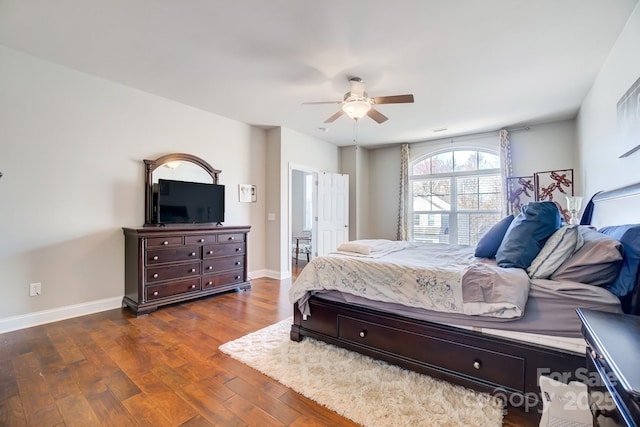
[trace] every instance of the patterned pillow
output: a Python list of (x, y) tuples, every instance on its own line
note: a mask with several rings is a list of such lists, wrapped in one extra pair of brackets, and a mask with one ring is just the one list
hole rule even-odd
[(547, 279), (555, 272), (562, 263), (570, 257), (583, 245), (584, 241), (577, 225), (570, 225), (562, 227), (552, 234), (545, 244), (542, 249), (527, 269), (530, 278), (535, 279)]

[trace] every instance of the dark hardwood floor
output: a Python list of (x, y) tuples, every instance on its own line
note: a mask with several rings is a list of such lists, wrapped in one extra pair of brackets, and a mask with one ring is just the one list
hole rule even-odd
[[(250, 291), (229, 293), (162, 308), (146, 316), (136, 317), (127, 309), (117, 309), (25, 329), (0, 335), (0, 426), (155, 426), (347, 426), (355, 424), (218, 351), (219, 345), (288, 317), (292, 312), (287, 293), (290, 282), (267, 279), (254, 279)], [(532, 425), (510, 412), (506, 417), (505, 426)], [(305, 266), (306, 260), (293, 267), (295, 276)]]

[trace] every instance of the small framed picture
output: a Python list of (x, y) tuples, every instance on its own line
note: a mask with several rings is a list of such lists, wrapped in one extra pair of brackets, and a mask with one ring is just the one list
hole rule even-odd
[(640, 78), (638, 78), (620, 99), (617, 104), (617, 115), (619, 138), (622, 144), (622, 153), (619, 158), (627, 157), (640, 149)]
[(246, 184), (239, 184), (239, 201), (244, 203), (257, 202), (257, 194), (256, 185)]

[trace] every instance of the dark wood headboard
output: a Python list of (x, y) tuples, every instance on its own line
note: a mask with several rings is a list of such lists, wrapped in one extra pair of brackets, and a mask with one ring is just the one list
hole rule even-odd
[[(598, 228), (606, 226), (630, 224), (640, 224), (640, 183), (634, 184), (608, 191), (604, 191), (597, 194), (592, 198), (593, 205), (593, 211), (590, 223)], [(622, 307), (625, 312), (631, 314), (640, 315), (640, 267), (636, 273), (636, 278), (634, 290), (626, 296), (621, 298)]]

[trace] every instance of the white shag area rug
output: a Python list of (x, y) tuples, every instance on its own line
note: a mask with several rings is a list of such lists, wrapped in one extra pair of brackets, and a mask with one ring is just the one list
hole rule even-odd
[(477, 392), (423, 375), (306, 337), (300, 343), (291, 341), (289, 336), (292, 319), (287, 319), (220, 346), (221, 351), (274, 379), (310, 399), (363, 426), (439, 426), (501, 426), (503, 414), (501, 401), (486, 394)]

